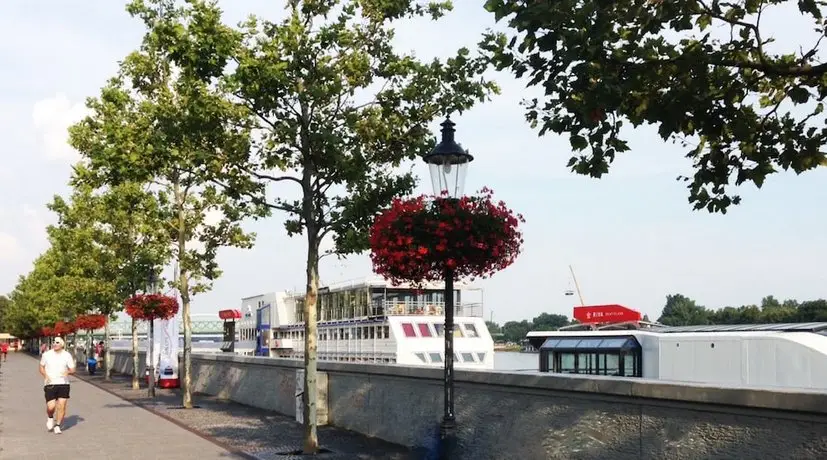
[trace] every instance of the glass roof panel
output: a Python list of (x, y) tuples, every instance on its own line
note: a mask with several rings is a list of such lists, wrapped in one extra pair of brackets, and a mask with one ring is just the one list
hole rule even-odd
[(598, 348), (603, 340), (602, 338), (597, 338), (595, 339), (585, 339), (581, 340), (579, 344), (578, 343), (577, 348)]
[(555, 348), (560, 339), (554, 338), (549, 338), (542, 344), (541, 348), (544, 349), (548, 349)]
[(606, 339), (601, 343), (600, 348), (622, 348), (629, 339), (626, 337), (622, 337), (618, 338), (610, 338)]
[(577, 338), (573, 339), (570, 339), (566, 338), (566, 339), (559, 340), (561, 341), (557, 344), (556, 348), (563, 348), (572, 349), (576, 348), (581, 339)]

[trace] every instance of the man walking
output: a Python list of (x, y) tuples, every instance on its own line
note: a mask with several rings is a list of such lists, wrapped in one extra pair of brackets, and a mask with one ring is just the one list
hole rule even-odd
[(44, 388), (47, 410), (47, 430), (52, 431), (57, 434), (61, 433), (60, 426), (65, 416), (67, 403), (70, 396), (70, 388), (68, 376), (75, 373), (75, 360), (71, 353), (65, 350), (65, 341), (60, 337), (55, 337), (52, 349), (43, 353), (40, 363), (40, 373), (44, 378)]
[(0, 346), (0, 353), (2, 353), (2, 358), (4, 362), (7, 361), (7, 357), (9, 346), (8, 342), (3, 342)]

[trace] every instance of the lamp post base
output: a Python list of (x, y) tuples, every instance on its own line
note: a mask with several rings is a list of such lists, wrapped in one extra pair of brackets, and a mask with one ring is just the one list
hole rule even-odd
[(439, 460), (449, 460), (455, 458), (455, 451), (457, 442), (456, 435), (456, 431), (457, 425), (455, 419), (451, 418), (452, 419), (443, 418), (440, 425), (440, 439)]

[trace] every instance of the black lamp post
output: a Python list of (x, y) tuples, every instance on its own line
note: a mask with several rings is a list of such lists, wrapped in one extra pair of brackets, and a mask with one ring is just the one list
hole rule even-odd
[[(149, 364), (147, 368), (148, 380), (148, 396), (154, 398), (156, 394), (155, 389), (155, 367), (154, 344), (154, 318), (149, 320), (148, 345)], [(154, 269), (151, 269), (147, 282), (145, 293), (150, 294), (155, 294), (157, 291), (157, 278)]]
[[(429, 167), (434, 194), (449, 199), (457, 199), (462, 196), (468, 165), (474, 158), (454, 140), (455, 124), (448, 118), (442, 123), (441, 140), (430, 153), (422, 157)], [(445, 351), (444, 368), (444, 413), (440, 428), (440, 459), (452, 459), (456, 443), (456, 425), (454, 409), (454, 353), (453, 349), (454, 327), (454, 270), (446, 265), (444, 290), (445, 304), (444, 344)]]

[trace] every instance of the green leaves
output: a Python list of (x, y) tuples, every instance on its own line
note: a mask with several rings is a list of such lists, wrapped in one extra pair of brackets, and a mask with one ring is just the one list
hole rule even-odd
[[(568, 133), (574, 154), (568, 164), (575, 173), (599, 177), (607, 171), (616, 154), (627, 151), (622, 123), (635, 127), (654, 123), (662, 139), (700, 145), (687, 151), (696, 171), (688, 182), (689, 200), (696, 208), (720, 213), (741, 200), (728, 187), (749, 181), (759, 187), (775, 171), (791, 169), (798, 174), (824, 164), (827, 135), (822, 103), (827, 94), (824, 82), (827, 66), (818, 62), (819, 48), (804, 48), (800, 54), (772, 54), (769, 34), (762, 26), (759, 11), (768, 5), (755, 0), (738, 3), (698, 2), (693, 0), (604, 3), (591, 0), (563, 0), (551, 2), (526, 2), (515, 0), (488, 0), (485, 7), (499, 20), (507, 21), (509, 34), (488, 32), (480, 45), (495, 68), (511, 70), (517, 77), (529, 76), (529, 85), (543, 85), (545, 98), (525, 102), (527, 121), (540, 132)], [(815, 2), (798, 2), (802, 15), (811, 16), (815, 27), (820, 29), (821, 13)], [(713, 36), (711, 31), (721, 29), (732, 32)]]

